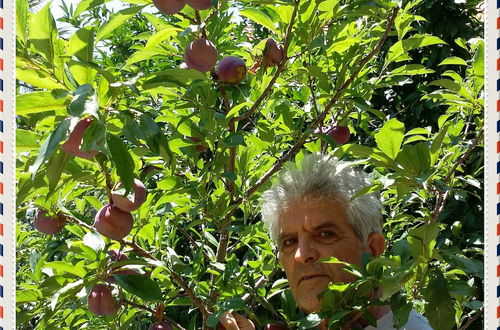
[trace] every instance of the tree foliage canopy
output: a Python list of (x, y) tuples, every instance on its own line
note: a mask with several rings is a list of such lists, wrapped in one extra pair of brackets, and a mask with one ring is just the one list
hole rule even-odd
[[(425, 315), (434, 329), (482, 328), (483, 270), (483, 103), (484, 63), (480, 1), (455, 2), (428, 0), (348, 0), (214, 1), (210, 9), (198, 11), (186, 6), (179, 14), (163, 15), (147, 0), (123, 0), (122, 10), (110, 11), (105, 0), (81, 0), (76, 7), (63, 5), (65, 15), (56, 22), (48, 5), (30, 13), (28, 0), (16, 0), (17, 98), (17, 323), (22, 329), (144, 329), (160, 318), (180, 329), (214, 328), (221, 314), (228, 310), (241, 311), (259, 327), (274, 322), (293, 328), (309, 329), (327, 316), (332, 328), (339, 328), (348, 313), (384, 301), (392, 307), (396, 328), (404, 325), (412, 308)], [(305, 315), (297, 309), (271, 242), (260, 219), (259, 197), (287, 161), (300, 162), (305, 154), (321, 152), (355, 162), (371, 173), (374, 184), (356, 195), (380, 192), (384, 206), (384, 230), (388, 243), (387, 253), (374, 260), (365, 259), (362, 266), (345, 265), (359, 280), (346, 285), (332, 284), (323, 297), (324, 306), (319, 314)], [(112, 240), (97, 233), (93, 218), (108, 202), (119, 181), (122, 194), (132, 194), (134, 178), (143, 182), (149, 194), (140, 208), (133, 212), (133, 230), (122, 240)], [(225, 84), (217, 80), (216, 68), (208, 73), (181, 68), (187, 44), (199, 37), (208, 38), (217, 48), (218, 60), (233, 55), (245, 61), (248, 72), (241, 84)], [(88, 311), (87, 298), (95, 284), (106, 281), (120, 307), (115, 315), (97, 316)], [(63, 216), (67, 225), (53, 236), (35, 231), (33, 223), (38, 209)], [(82, 137), (81, 152), (99, 151), (95, 157), (75, 157), (62, 148), (80, 119), (92, 118)], [(260, 65), (267, 38), (272, 38), (284, 48), (284, 60), (276, 66)], [(348, 126), (350, 141), (341, 145), (324, 130), (333, 125)], [(367, 301), (364, 292), (382, 287), (381, 299)], [(118, 250), (129, 258), (111, 260), (110, 250)]]

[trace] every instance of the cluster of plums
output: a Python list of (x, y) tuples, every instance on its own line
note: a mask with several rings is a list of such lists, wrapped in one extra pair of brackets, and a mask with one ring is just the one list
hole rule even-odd
[[(200, 38), (189, 43), (185, 50), (184, 57), (185, 65), (181, 65), (181, 68), (187, 68), (197, 70), (203, 73), (213, 70), (217, 62), (218, 53), (216, 47), (210, 40), (204, 38)], [(219, 80), (227, 84), (240, 84), (245, 78), (247, 69), (244, 61), (238, 57), (232, 56), (226, 56), (221, 59), (218, 64), (216, 73)], [(157, 9), (166, 14), (174, 14), (179, 12), (186, 4), (197, 10), (207, 9), (211, 7), (211, 0), (154, 0), (153, 2)], [(282, 47), (278, 45), (276, 41), (272, 39), (267, 39), (262, 61), (263, 67), (268, 67), (278, 65), (282, 62), (284, 55)]]
[[(131, 212), (136, 210), (145, 202), (147, 195), (147, 191), (143, 183), (139, 179), (134, 179), (133, 186), (133, 201), (126, 196), (121, 195), (117, 190), (121, 187), (119, 182), (111, 193), (111, 201), (96, 213), (94, 225), (97, 231), (104, 236), (116, 240), (120, 240), (129, 234), (133, 226), (133, 217)], [(88, 159), (97, 155), (98, 151), (94, 150), (87, 152), (81, 151), (80, 146), (85, 132), (92, 123), (93, 119), (89, 117), (80, 120), (69, 135), (68, 140), (62, 145), (62, 149), (68, 153), (78, 157)], [(35, 228), (43, 233), (50, 234), (57, 234), (64, 226), (66, 219), (64, 215), (49, 215), (47, 211), (41, 209), (36, 212), (34, 223)]]

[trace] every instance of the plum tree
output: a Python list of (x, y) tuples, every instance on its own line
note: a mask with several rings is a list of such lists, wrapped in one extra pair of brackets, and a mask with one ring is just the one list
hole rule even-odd
[(133, 215), (129, 212), (123, 211), (116, 206), (112, 204), (108, 204), (101, 208), (96, 215), (94, 225), (97, 231), (102, 235), (115, 240), (120, 240), (129, 234), (133, 226)]
[(186, 4), (186, 0), (153, 0), (153, 3), (158, 10), (163, 13), (169, 15), (175, 14), (179, 12), (183, 9)]
[(64, 226), (66, 221), (64, 215), (59, 215), (49, 216), (47, 210), (39, 209), (35, 216), (34, 223), (34, 227), (39, 231), (46, 234), (55, 234), (62, 230)]
[(211, 41), (206, 39), (201, 38), (193, 41), (186, 47), (184, 55), (184, 59), (186, 64), (188, 68), (194, 69), (204, 73), (213, 69), (217, 61), (217, 51), (214, 45)]
[(118, 307), (112, 295), (110, 290), (107, 285), (101, 283), (94, 286), (88, 296), (88, 307), (89, 311), (96, 315), (113, 315), (118, 311)]
[(90, 118), (85, 118), (79, 121), (76, 125), (73, 130), (70, 134), (67, 141), (61, 146), (64, 151), (75, 156), (86, 159), (90, 159), (97, 155), (100, 152), (96, 150), (91, 150), (87, 152), (81, 150), (80, 146), (82, 142), (84, 134), (86, 130), (93, 122), (93, 118), (89, 117)]
[(265, 69), (267, 67), (279, 65), (282, 61), (284, 56), (284, 51), (282, 47), (273, 39), (269, 38), (266, 43), (265, 46), (263, 53), (262, 65)]
[(157, 321), (159, 322), (155, 322), (149, 326), (148, 330), (172, 330), (172, 327), (167, 323), (163, 321)]
[(244, 62), (240, 58), (233, 56), (227, 56), (220, 61), (218, 65), (217, 74), (220, 81), (230, 84), (238, 84), (244, 80), (246, 75), (246, 66)]
[[(123, 211), (130, 212), (137, 210), (144, 202), (147, 196), (147, 191), (143, 183), (139, 179), (134, 179), (133, 186), (133, 201), (129, 199), (130, 193), (128, 196), (124, 196), (116, 191), (111, 192), (111, 198), (114, 205)], [(116, 188), (120, 188), (121, 184), (119, 183)]]
[(186, 0), (186, 3), (191, 7), (194, 9), (199, 10), (204, 10), (210, 8), (212, 5), (211, 0)]

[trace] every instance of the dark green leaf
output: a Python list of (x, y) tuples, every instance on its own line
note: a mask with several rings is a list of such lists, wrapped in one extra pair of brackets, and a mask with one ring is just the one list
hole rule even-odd
[(126, 189), (127, 193), (131, 190), (133, 183), (134, 177), (133, 173), (135, 168), (135, 164), (132, 157), (129, 152), (126, 145), (121, 139), (114, 135), (108, 132), (107, 137), (107, 142), (109, 153), (111, 156), (111, 158), (116, 167), (117, 173), (120, 178), (122, 185)]
[(425, 306), (425, 312), (431, 326), (435, 329), (446, 330), (450, 330), (455, 328), (455, 313), (452, 300), (447, 288), (448, 287), (445, 279), (443, 275), (439, 270), (435, 270), (432, 274), (424, 294), (425, 297), (428, 302)]
[(113, 275), (119, 285), (128, 292), (137, 296), (146, 301), (163, 301), (161, 289), (156, 282), (152, 280), (148, 277), (143, 275)]

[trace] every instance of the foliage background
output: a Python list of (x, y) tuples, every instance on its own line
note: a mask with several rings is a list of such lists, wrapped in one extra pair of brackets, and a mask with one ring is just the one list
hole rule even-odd
[[(218, 1), (215, 8), (197, 13), (186, 6), (181, 15), (160, 15), (148, 0), (124, 0), (127, 8), (115, 13), (106, 10), (105, 0), (82, 0), (77, 7), (64, 6), (67, 30), (58, 30), (48, 6), (32, 13), (26, 0), (16, 0), (17, 95), (17, 320), (19, 329), (132, 329), (146, 329), (158, 314), (186, 329), (214, 326), (220, 313), (233, 308), (253, 319), (258, 327), (275, 322), (294, 328), (309, 328), (328, 313), (333, 328), (340, 325), (346, 312), (368, 302), (358, 294), (364, 286), (381, 285), (400, 325), (413, 307), (425, 315), (435, 329), (481, 329), (483, 308), (483, 109), (484, 50), (481, 1), (338, 1)], [(272, 245), (260, 220), (258, 197), (272, 182), (271, 176), (287, 160), (300, 161), (305, 153), (324, 152), (356, 162), (374, 175), (375, 184), (363, 193), (380, 190), (384, 204), (387, 253), (358, 271), (364, 275), (353, 285), (330, 287), (322, 314), (307, 317), (297, 310)], [(226, 86), (216, 83), (212, 76), (180, 68), (185, 45), (204, 32), (216, 46), (220, 57), (230, 55), (242, 57), (249, 67), (258, 60), (268, 36), (278, 40), (287, 50), (288, 60), (280, 66), (250, 74), (240, 86)], [(121, 180), (128, 187), (133, 177), (140, 178), (150, 191), (146, 203), (134, 213), (135, 227), (123, 243), (103, 238), (92, 229), (94, 215), (107, 201), (108, 185)], [(125, 251), (130, 260), (112, 265), (131, 268), (150, 276), (118, 277), (112, 291), (123, 306), (117, 316), (97, 317), (88, 312), (86, 298), (90, 289), (112, 269), (106, 251), (113, 248)], [(97, 119), (85, 136), (85, 147), (100, 149), (101, 155), (90, 161), (71, 157), (59, 148), (77, 119), (91, 115)], [(57, 210), (72, 218), (61, 233), (51, 236), (36, 232), (31, 224), (37, 208)], [(350, 126), (351, 142), (340, 147), (327, 135), (313, 133), (315, 128), (336, 122)], [(198, 138), (206, 149), (201, 150), (190, 137)]]

